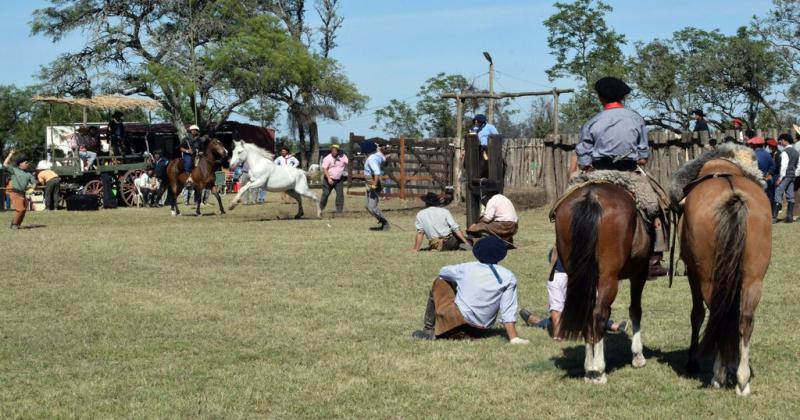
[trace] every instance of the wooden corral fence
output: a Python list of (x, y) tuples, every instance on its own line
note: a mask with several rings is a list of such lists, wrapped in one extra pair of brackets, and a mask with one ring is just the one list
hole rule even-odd
[(363, 190), (353, 191), (365, 185), (364, 168), (366, 156), (360, 153), (360, 143), (364, 141), (373, 141), (387, 147), (385, 151), (387, 160), (384, 170), (384, 188), (388, 188), (390, 192), (385, 195), (403, 198), (410, 198), (420, 196), (430, 192), (441, 193), (445, 187), (453, 185), (453, 175), (454, 147), (451, 139), (407, 139), (403, 138), (386, 140), (378, 138), (367, 139), (363, 136), (358, 136), (351, 133), (347, 149), (349, 161), (348, 170), (347, 193), (353, 195), (363, 195)]
[[(547, 139), (505, 139), (503, 146), (504, 158), (507, 164), (505, 178), (505, 186), (536, 186), (544, 188), (548, 201), (553, 202), (567, 187), (570, 158), (574, 155), (574, 149), (579, 137), (577, 134), (549, 135)], [(671, 132), (653, 131), (648, 134), (652, 153), (645, 169), (664, 186), (668, 186), (673, 173), (687, 161), (695, 158), (712, 147), (709, 143), (710, 138), (707, 132), (676, 134)], [(769, 129), (757, 131), (758, 135), (765, 138), (777, 138), (779, 133), (793, 133), (792, 130)], [(740, 139), (740, 131), (731, 131), (714, 133), (713, 137), (720, 144), (727, 135)]]

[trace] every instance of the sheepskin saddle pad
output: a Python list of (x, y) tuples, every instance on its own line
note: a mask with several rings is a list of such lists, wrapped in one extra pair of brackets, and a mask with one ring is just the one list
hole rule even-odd
[(611, 184), (619, 186), (623, 188), (632, 195), (639, 211), (646, 220), (651, 221), (660, 215), (662, 207), (659, 204), (659, 197), (651, 184), (651, 180), (645, 175), (637, 172), (626, 172), (611, 170), (595, 170), (578, 174), (572, 177), (569, 181), (568, 188), (561, 197), (553, 206), (551, 212), (551, 220), (554, 220), (554, 215), (555, 211), (564, 199), (570, 195), (576, 190), (582, 187), (593, 184)]
[(766, 186), (764, 179), (763, 173), (759, 170), (755, 153), (748, 147), (730, 143), (726, 143), (714, 150), (706, 152), (695, 159), (687, 162), (672, 175), (671, 183), (669, 191), (670, 198), (673, 208), (679, 208), (681, 202), (685, 196), (684, 192), (687, 186), (698, 178), (698, 175), (705, 164), (713, 160), (720, 159), (726, 160), (736, 165), (741, 170), (745, 177), (754, 181), (763, 187)]

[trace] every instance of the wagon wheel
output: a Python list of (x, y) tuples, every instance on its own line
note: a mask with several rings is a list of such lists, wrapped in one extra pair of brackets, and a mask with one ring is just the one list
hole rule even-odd
[(101, 207), (103, 204), (103, 183), (99, 180), (92, 180), (87, 183), (84, 187), (84, 194), (93, 194), (97, 196), (98, 202)]
[(119, 177), (121, 193), (121, 198), (127, 207), (133, 207), (136, 205), (137, 195), (136, 188), (134, 184), (135, 179), (139, 177), (144, 171), (143, 169), (136, 169), (128, 171)]

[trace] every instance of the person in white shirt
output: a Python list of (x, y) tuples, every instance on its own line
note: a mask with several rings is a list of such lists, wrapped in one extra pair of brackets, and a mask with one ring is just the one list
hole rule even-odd
[(275, 164), (279, 166), (287, 166), (297, 168), (300, 164), (299, 160), (290, 154), (290, 150), (287, 146), (283, 146), (280, 150), (280, 155), (275, 160)]
[(506, 243), (495, 237), (487, 237), (477, 242), (472, 251), (478, 261), (442, 267), (432, 286), (425, 312), (423, 329), (415, 331), (411, 336), (419, 339), (430, 340), (446, 338), (451, 339), (476, 338), (485, 336), (488, 328), (492, 327), (498, 319), (502, 323), (511, 344), (528, 344), (528, 340), (518, 337), (516, 327), (517, 292), (516, 288), (517, 280), (512, 272), (498, 264), (507, 254)]
[(473, 243), (482, 237), (489, 236), (495, 236), (505, 241), (512, 247), (513, 242), (513, 238), (518, 229), (518, 216), (512, 202), (506, 197), (499, 192), (499, 188), (496, 181), (487, 179), (482, 181), (480, 186), (482, 194), (481, 200), (485, 205), (485, 210), (478, 223), (474, 224), (467, 229), (467, 236), (472, 239)]
[(432, 192), (428, 192), (422, 199), (426, 206), (426, 208), (417, 213), (415, 224), (417, 231), (415, 242), (412, 252), (420, 251), (424, 237), (428, 237), (429, 250), (434, 251), (447, 251), (463, 249), (469, 249), (466, 239), (461, 232), (450, 211), (440, 206), (441, 201), (439, 196)]
[(147, 170), (134, 180), (134, 183), (141, 193), (143, 198), (143, 202), (149, 205), (151, 202), (151, 196), (152, 192), (151, 185), (152, 170)]

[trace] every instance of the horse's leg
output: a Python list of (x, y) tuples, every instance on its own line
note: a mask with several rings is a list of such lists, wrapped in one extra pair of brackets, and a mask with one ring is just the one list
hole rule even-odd
[(749, 344), (753, 329), (753, 322), (755, 309), (761, 296), (761, 290), (762, 278), (753, 279), (752, 277), (743, 279), (741, 297), (742, 307), (740, 316), (739, 325), (740, 342), (739, 343), (739, 362), (736, 374), (737, 380), (736, 394), (742, 396), (746, 396), (750, 394), (750, 386), (751, 372), (749, 364)]
[(288, 195), (296, 200), (298, 205), (298, 212), (295, 216), (294, 218), (297, 219), (301, 219), (304, 214), (302, 204), (302, 197), (297, 191), (293, 190), (285, 192), (288, 194)]
[(712, 387), (719, 389), (725, 386), (727, 379), (727, 367), (722, 361), (721, 355), (718, 352), (715, 357), (713, 369)]
[(593, 313), (593, 323), (590, 327), (590, 341), (595, 341), (592, 347), (593, 353), (591, 369), (585, 372), (587, 380), (595, 384), (603, 384), (607, 383), (607, 375), (605, 371), (606, 366), (604, 354), (604, 342), (603, 337), (606, 325), (610, 315), (610, 308), (616, 296), (618, 287), (618, 279), (613, 276), (601, 274), (598, 280), (598, 293)]
[(201, 216), (201, 212), (200, 208), (202, 200), (203, 191), (204, 189), (197, 184), (195, 184), (194, 188), (194, 192), (196, 208), (196, 216)]
[(594, 360), (594, 346), (591, 342), (591, 338), (587, 337), (585, 339), (585, 351), (584, 370), (585, 374), (584, 379), (588, 384), (591, 380), (589, 373), (593, 371), (595, 363)]
[(233, 210), (238, 204), (240, 201), (240, 199), (246, 191), (248, 191), (253, 182), (248, 181), (244, 186), (240, 187), (239, 191), (236, 195), (232, 201), (229, 206), (229, 210)]
[(224, 207), (222, 203), (221, 197), (217, 187), (216, 186), (212, 188), (212, 192), (216, 198), (218, 203), (219, 208), (222, 215), (226, 214), (225, 213)]
[(700, 329), (705, 317), (705, 309), (702, 295), (700, 282), (696, 275), (690, 272), (688, 276), (692, 296), (691, 325), (691, 337), (690, 346), (688, 352), (688, 359), (686, 367), (687, 372), (691, 374), (696, 374), (700, 370), (697, 353)]
[(642, 295), (648, 273), (647, 268), (640, 275), (632, 277), (630, 281), (631, 293), (631, 300), (629, 308), (629, 315), (632, 324), (633, 334), (631, 347), (632, 355), (632, 366), (636, 368), (640, 368), (645, 366), (646, 360), (643, 354), (643, 345), (641, 335), (641, 328), (642, 306), (641, 308)]
[(307, 180), (303, 177), (302, 182), (298, 182), (299, 185), (297, 185), (295, 191), (300, 194), (312, 200), (315, 204), (317, 212), (317, 217), (321, 219), (321, 211), (319, 199), (315, 193), (311, 191), (307, 184)]

